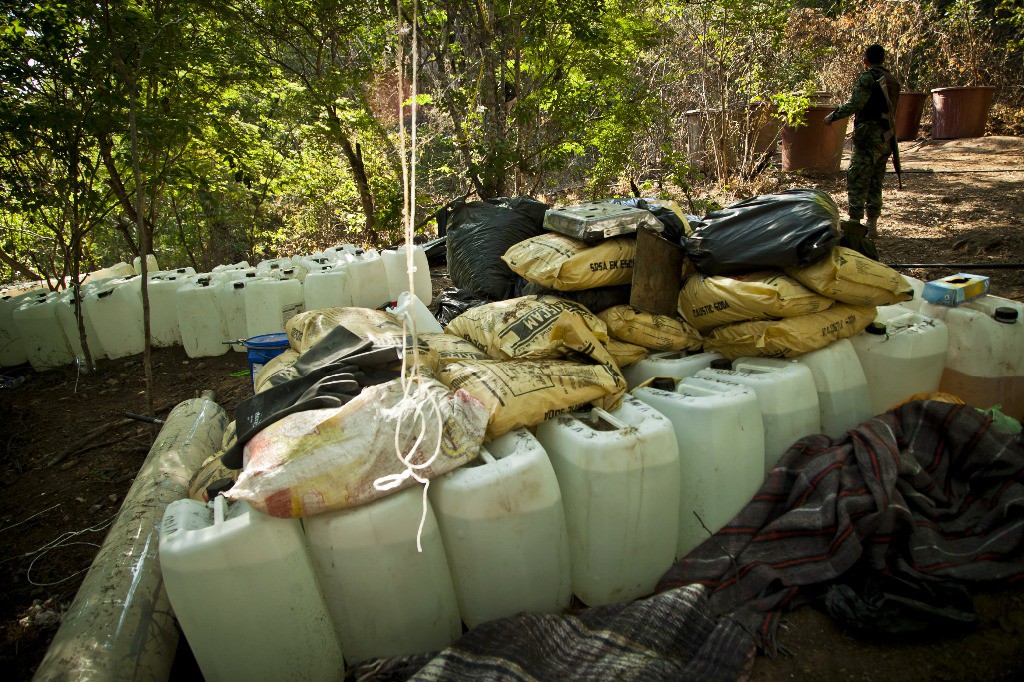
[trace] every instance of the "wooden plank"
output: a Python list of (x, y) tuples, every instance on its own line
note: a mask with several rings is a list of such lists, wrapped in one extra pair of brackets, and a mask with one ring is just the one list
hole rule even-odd
[(634, 263), (630, 304), (637, 309), (655, 314), (676, 315), (677, 302), (682, 283), (682, 273), (686, 258), (683, 247), (665, 239), (650, 229), (639, 229), (637, 235), (637, 248)]

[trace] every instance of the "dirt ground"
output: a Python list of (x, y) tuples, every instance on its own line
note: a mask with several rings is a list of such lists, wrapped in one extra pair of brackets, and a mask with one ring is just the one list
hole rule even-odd
[[(156, 429), (138, 422), (108, 430), (83, 447), (76, 445), (92, 431), (121, 422), (123, 411), (143, 412), (144, 397), (141, 356), (103, 363), (95, 375), (79, 376), (69, 369), (27, 375), (23, 385), (0, 389), (0, 665), (5, 680), (29, 679), (44, 654), (95, 553), (156, 436)], [(903, 142), (904, 190), (895, 190), (895, 178), (888, 179), (878, 249), (884, 262), (961, 264), (971, 267), (901, 269), (904, 273), (928, 280), (965, 270), (990, 276), (993, 295), (1024, 300), (1024, 270), (984, 269), (984, 264), (1024, 262), (1024, 138), (992, 137), (977, 140)], [(979, 622), (974, 627), (901, 641), (862, 638), (842, 631), (826, 614), (810, 606), (789, 614), (778, 639), (784, 653), (775, 659), (757, 658), (752, 678), (761, 682), (788, 680), (930, 680), (1021, 679), (1024, 674), (1024, 591), (1018, 586), (985, 586), (972, 589)], [(218, 358), (190, 359), (179, 348), (154, 351), (154, 405), (168, 407), (210, 388), (228, 412), (251, 391), (244, 354), (231, 352)], [(777, 176), (776, 187), (813, 186), (830, 191), (841, 206), (846, 205), (842, 174), (835, 176)]]

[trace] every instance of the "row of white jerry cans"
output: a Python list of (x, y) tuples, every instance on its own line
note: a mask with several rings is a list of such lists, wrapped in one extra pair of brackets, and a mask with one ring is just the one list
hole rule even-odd
[[(1018, 419), (1024, 417), (1024, 325), (1019, 321), (1024, 314), (1024, 303), (988, 295), (954, 308), (915, 301), (897, 305), (879, 307), (876, 322), (854, 338), (793, 358), (792, 362), (809, 366), (815, 378), (821, 414), (822, 433), (837, 438), (850, 426), (844, 415), (854, 415), (854, 425), (915, 395), (941, 391), (957, 396), (966, 403), (984, 409), (999, 405), (1005, 413)], [(623, 370), (631, 389), (654, 377), (682, 378), (710, 366), (717, 354), (656, 353)], [(792, 402), (796, 394), (792, 392), (784, 403)]]
[[(237, 340), (283, 331), (285, 322), (300, 311), (342, 306), (377, 307), (395, 299), (409, 287), (407, 257), (411, 252), (414, 286), (421, 301), (431, 302), (431, 286), (428, 265), (422, 247), (414, 246), (410, 253), (403, 246), (394, 251), (363, 251), (347, 245), (314, 255), (264, 261), (252, 269), (245, 263), (216, 267), (212, 273), (196, 274), (192, 268), (149, 273), (150, 327), (154, 347), (182, 345), (190, 357), (218, 356), (228, 350), (227, 340)], [(12, 366), (28, 361), (39, 371), (70, 364), (83, 357), (72, 289), (60, 292), (39, 291), (0, 299), (0, 366)], [(141, 278), (134, 276), (88, 282), (82, 286), (82, 309), (87, 341), (93, 359), (118, 358), (144, 351)], [(243, 351), (245, 346), (234, 344), (233, 349)]]
[[(161, 566), (170, 599), (206, 679), (279, 679), (287, 673), (309, 679), (333, 679), (342, 656), (352, 664), (372, 658), (425, 652), (443, 648), (460, 635), (463, 621), (468, 627), (523, 611), (556, 613), (568, 606), (573, 593), (590, 606), (626, 601), (648, 594), (678, 555), (680, 517), (693, 511), (691, 503), (681, 505), (684, 479), (674, 423), (637, 398), (626, 396), (618, 411), (563, 416), (538, 425), (536, 437), (523, 428), (488, 442), (477, 460), (431, 482), (426, 499), (418, 486), (360, 507), (294, 520), (276, 519), (249, 509), (244, 503), (179, 501), (169, 506), (161, 528)], [(424, 504), (428, 505), (419, 553), (415, 542)], [(727, 511), (700, 510), (708, 519), (731, 516)], [(328, 652), (327, 662), (309, 651)], [(737, 481), (728, 482), (733, 500)], [(764, 463), (756, 462), (758, 482)], [(271, 637), (266, 623), (275, 623)]]
[[(305, 518), (304, 523), (274, 519), (233, 504), (228, 515), (243, 520), (218, 524), (207, 506), (186, 500), (171, 506), (162, 536), (161, 554), (170, 598), (208, 679), (227, 677), (246, 664), (257, 678), (277, 665), (313, 666), (302, 673), (313, 678), (334, 674), (314, 661), (281, 653), (314, 640), (349, 662), (441, 649), (460, 634), (462, 621), (470, 626), (523, 611), (556, 612), (567, 606), (572, 593), (591, 606), (628, 600), (648, 594), (668, 567), (730, 521), (749, 502), (780, 457), (800, 437), (820, 433), (835, 436), (910, 395), (937, 390), (950, 338), (943, 321), (895, 306), (879, 311), (885, 333), (866, 333), (794, 359), (741, 358), (730, 364), (714, 353), (652, 357), (648, 373), (672, 379), (636, 389), (613, 414), (599, 410), (555, 418), (536, 427), (536, 436), (522, 429), (488, 443), (478, 460), (431, 482), (421, 555), (414, 548), (423, 497), (417, 487), (362, 507)], [(276, 631), (296, 632), (294, 641), (253, 648), (260, 635), (238, 623), (279, 622), (285, 611), (297, 621)], [(232, 551), (208, 551), (233, 546), (276, 548), (259, 561), (244, 560), (260, 573), (239, 581)], [(212, 594), (233, 598), (231, 636), (226, 623), (211, 622), (206, 607)], [(303, 610), (287, 611), (293, 605), (252, 598), (269, 593), (305, 594)], [(288, 541), (254, 542), (249, 533), (271, 533)], [(644, 381), (642, 368), (633, 367), (630, 382)], [(181, 532), (184, 516), (200, 534)]]

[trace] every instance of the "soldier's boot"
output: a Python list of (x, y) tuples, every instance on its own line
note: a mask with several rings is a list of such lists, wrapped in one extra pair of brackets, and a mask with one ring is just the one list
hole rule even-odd
[(866, 228), (867, 236), (873, 240), (877, 238), (877, 228), (878, 216), (868, 216), (866, 220)]

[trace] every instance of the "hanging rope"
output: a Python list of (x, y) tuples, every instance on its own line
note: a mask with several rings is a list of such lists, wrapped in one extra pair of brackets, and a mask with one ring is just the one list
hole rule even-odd
[[(421, 516), (417, 532), (417, 551), (422, 552), (422, 535), (429, 509), (428, 502), (429, 479), (421, 476), (417, 473), (432, 465), (440, 453), (443, 434), (443, 417), (435, 396), (422, 389), (421, 367), (414, 318), (411, 313), (403, 316), (403, 336), (406, 340), (406, 352), (403, 357), (401, 376), (403, 397), (395, 409), (398, 423), (395, 432), (395, 454), (405, 468), (401, 473), (380, 478), (374, 481), (374, 488), (383, 491), (394, 489), (410, 478), (422, 485)], [(403, 197), (403, 224), (405, 240), (407, 291), (414, 296), (416, 268), (413, 249), (416, 206), (418, 47), (417, 32), (418, 0), (414, 0), (411, 30), (411, 129), (408, 147), (404, 113), (404, 41), (405, 27), (401, 10), (401, 0), (397, 0), (398, 37), (396, 53), (399, 131)], [(403, 455), (400, 445), (403, 421), (411, 416), (413, 430), (418, 427), (418, 435), (407, 455)], [(417, 463), (412, 461), (427, 439), (427, 430), (436, 430), (433, 450), (424, 461)]]

